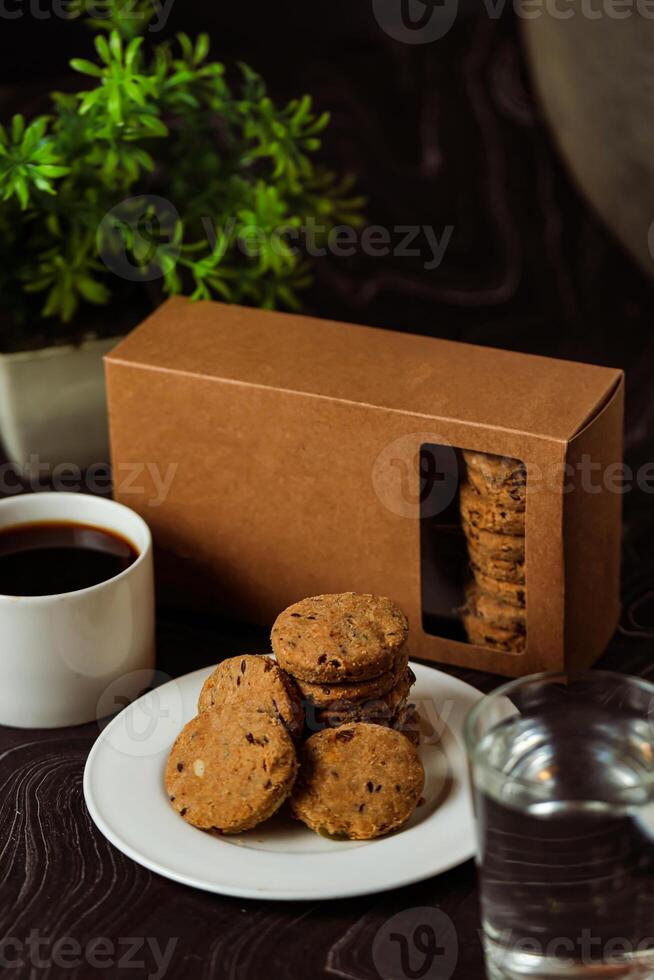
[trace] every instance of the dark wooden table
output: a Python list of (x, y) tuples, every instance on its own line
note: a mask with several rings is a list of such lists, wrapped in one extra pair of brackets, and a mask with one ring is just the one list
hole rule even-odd
[[(206, 894), (167, 880), (138, 866), (108, 843), (92, 823), (83, 801), (82, 778), (86, 757), (99, 732), (97, 723), (79, 727), (49, 731), (0, 729), (0, 976), (88, 978), (138, 976), (228, 980), (348, 978), (363, 980), (408, 980), (409, 974), (383, 950), (399, 948), (384, 942), (390, 932), (404, 932), (410, 944), (416, 923), (409, 911), (426, 907), (444, 913), (454, 926), (445, 954), (427, 965), (421, 980), (474, 979), (484, 977), (475, 871), (472, 861), (445, 874), (397, 891), (344, 901), (293, 903), (243, 901)], [(625, 539), (625, 601), (622, 626), (599, 666), (654, 677), (654, 569), (651, 563), (650, 500), (633, 497), (628, 508)], [(267, 649), (267, 637), (263, 629), (160, 611), (158, 622), (158, 669), (173, 677), (245, 650)], [(472, 671), (452, 671), (486, 692), (500, 679)], [(416, 953), (415, 967), (425, 960)]]

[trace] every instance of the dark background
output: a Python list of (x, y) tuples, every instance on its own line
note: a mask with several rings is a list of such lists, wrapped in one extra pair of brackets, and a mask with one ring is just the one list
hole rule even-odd
[[(421, 259), (360, 257), (319, 260), (316, 286), (306, 298), (308, 309), (319, 315), (624, 366), (634, 363), (649, 345), (654, 301), (652, 287), (597, 219), (568, 177), (531, 91), (516, 20), (509, 11), (496, 21), (489, 18), (481, 4), (462, 10), (449, 34), (433, 44), (409, 45), (393, 41), (377, 25), (369, 0), (227, 4), (176, 0), (164, 31), (148, 35), (154, 43), (179, 31), (210, 31), (213, 55), (231, 64), (244, 59), (264, 75), (274, 96), (281, 100), (309, 91), (318, 108), (332, 112), (332, 123), (325, 136), (322, 157), (340, 171), (356, 173), (360, 191), (368, 197), (367, 215), (371, 224), (432, 224), (438, 231), (451, 224), (455, 230), (440, 269), (424, 271)], [(94, 56), (90, 30), (80, 22), (34, 18), (29, 7), (48, 9), (50, 0), (3, 0), (9, 9), (20, 3), (21, 19), (0, 22), (0, 116), (7, 115), (9, 100), (24, 110), (45, 90), (82, 79), (66, 67), (70, 56)]]
[[(654, 458), (652, 389), (654, 292), (652, 286), (593, 213), (559, 161), (554, 143), (531, 91), (517, 24), (510, 13), (494, 22), (479, 5), (463, 11), (447, 36), (434, 44), (409, 46), (393, 41), (378, 28), (368, 0), (239, 4), (177, 0), (163, 36), (209, 29), (216, 58), (247, 61), (264, 75), (274, 96), (283, 99), (307, 91), (334, 119), (324, 141), (323, 158), (338, 169), (356, 172), (371, 224), (455, 226), (442, 266), (429, 273), (417, 259), (357, 257), (320, 259), (305, 306), (316, 315), (625, 367), (628, 373), (626, 460), (634, 466)], [(160, 879), (120, 855), (92, 828), (82, 800), (81, 774), (97, 725), (51, 733), (4, 732), (0, 764), (0, 851), (0, 933), (24, 937), (33, 926), (52, 936), (71, 935), (86, 943), (92, 936), (179, 936), (170, 978), (378, 978), (369, 953), (377, 931), (398, 911), (418, 906), (441, 907), (455, 922), (460, 946), (456, 979), (475, 980), (483, 975), (473, 863), (438, 878), (389, 895), (335, 903), (284, 905), (220, 899)], [(67, 58), (92, 54), (90, 34), (82, 25), (35, 17), (26, 1), (19, 20), (0, 19), (0, 121), (14, 109), (37, 110), (47, 89), (70, 84)], [(651, 496), (635, 490), (625, 496), (624, 610), (621, 628), (602, 664), (651, 677), (654, 623)], [(178, 619), (162, 611), (159, 624), (160, 669), (173, 674), (215, 661), (218, 655), (230, 655), (266, 643), (261, 631)], [(49, 968), (36, 973), (13, 971), (13, 976), (122, 977), (125, 971)], [(497, 680), (459, 671), (485, 690)]]
[[(283, 100), (309, 91), (319, 109), (333, 114), (320, 156), (336, 170), (358, 175), (358, 190), (368, 198), (367, 221), (392, 229), (397, 224), (432, 225), (439, 236), (446, 225), (455, 227), (441, 266), (429, 272), (422, 267), (426, 257), (329, 256), (316, 260), (315, 284), (304, 297), (306, 311), (316, 315), (626, 368), (627, 372), (626, 459), (634, 468), (654, 458), (654, 401), (650, 395), (654, 352), (654, 287), (588, 205), (560, 160), (553, 139), (531, 87), (517, 20), (508, 3), (504, 15), (490, 19), (482, 3), (463, 3), (451, 31), (434, 44), (399, 44), (380, 29), (368, 0), (224, 4), (176, 0), (164, 29), (148, 35), (154, 44), (180, 31), (211, 33), (213, 55), (231, 66), (246, 60), (266, 78), (273, 97)], [(0, 21), (0, 122), (11, 112), (43, 110), (47, 91), (80, 83), (67, 66), (70, 56), (93, 57), (92, 32), (81, 22), (48, 16), (52, 0), (4, 0), (4, 9), (22, 13), (18, 18)], [(652, 542), (649, 495), (635, 490), (624, 497), (627, 529), (638, 519), (637, 550), (648, 556)]]

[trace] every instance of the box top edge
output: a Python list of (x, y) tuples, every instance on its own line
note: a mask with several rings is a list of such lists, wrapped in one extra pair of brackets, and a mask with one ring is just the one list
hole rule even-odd
[(178, 296), (168, 299), (105, 356), (106, 363), (161, 370), (306, 395), (315, 395), (427, 417), (461, 421), (515, 433), (525, 432), (562, 442), (572, 439), (609, 403), (624, 374), (618, 369), (426, 336), (275, 311), (267, 311), (213, 302), (194, 302)]

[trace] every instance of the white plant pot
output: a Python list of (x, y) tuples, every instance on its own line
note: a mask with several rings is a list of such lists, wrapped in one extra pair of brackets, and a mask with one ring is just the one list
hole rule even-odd
[(32, 476), (37, 465), (51, 468), (66, 462), (85, 469), (93, 463), (106, 463), (109, 458), (107, 415), (102, 357), (117, 343), (118, 338), (86, 340), (78, 346), (69, 345), (0, 355), (0, 435), (7, 458), (27, 476)]

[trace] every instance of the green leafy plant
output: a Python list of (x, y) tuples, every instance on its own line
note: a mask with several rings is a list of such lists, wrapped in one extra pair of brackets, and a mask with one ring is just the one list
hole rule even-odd
[[(303, 255), (300, 231), (310, 220), (326, 234), (335, 224), (361, 224), (362, 198), (352, 196), (352, 181), (318, 167), (312, 160), (328, 122), (328, 113), (316, 114), (307, 94), (280, 107), (269, 97), (263, 79), (245, 64), (234, 69), (235, 80), (230, 80), (224, 64), (209, 59), (209, 38), (203, 34), (194, 41), (183, 34), (148, 51), (132, 17), (123, 20), (115, 8), (106, 19), (90, 22), (102, 31), (95, 37), (96, 60), (74, 58), (70, 66), (88, 81), (88, 87), (74, 93), (53, 93), (52, 112), (27, 122), (18, 114), (0, 132), (0, 305), (27, 328), (36, 315), (50, 320), (50, 339), (64, 337), (79, 312), (87, 316), (88, 304), (105, 305), (126, 290), (146, 289), (271, 307), (298, 307), (298, 293), (310, 283), (310, 264)], [(141, 5), (137, 27), (142, 33), (147, 25), (146, 5)]]

